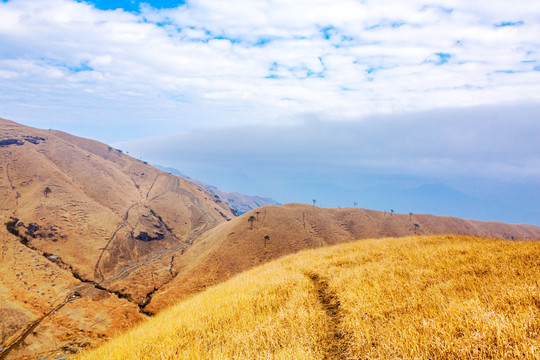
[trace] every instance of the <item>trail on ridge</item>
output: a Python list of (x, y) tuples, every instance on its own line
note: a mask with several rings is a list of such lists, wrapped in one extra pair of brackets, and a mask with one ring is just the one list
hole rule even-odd
[(324, 360), (338, 359), (343, 360), (347, 359), (347, 352), (348, 346), (346, 334), (343, 329), (342, 322), (341, 306), (340, 301), (336, 293), (330, 289), (328, 282), (325, 278), (316, 273), (307, 274), (315, 287), (318, 300), (326, 314), (329, 329), (325, 339), (323, 339)]

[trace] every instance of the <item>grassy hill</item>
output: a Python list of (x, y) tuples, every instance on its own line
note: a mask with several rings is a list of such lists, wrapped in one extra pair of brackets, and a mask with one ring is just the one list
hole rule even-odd
[(396, 359), (538, 359), (540, 352), (540, 243), (455, 236), (426, 236), (368, 240), (300, 252), (247, 271), (180, 303), (95, 350), (84, 354), (76, 359)]
[(540, 239), (540, 228), (528, 225), (516, 225), (493, 222), (486, 222), (421, 214), (393, 214), (364, 209), (354, 208), (330, 209), (301, 204), (288, 204), (281, 206), (268, 206), (257, 209), (216, 227), (202, 234), (183, 255), (175, 258), (173, 263), (177, 273), (176, 277), (154, 294), (146, 309), (155, 313), (175, 303), (179, 300), (225, 280), (245, 270), (280, 257), (306, 249), (349, 242), (359, 239), (408, 236), (416, 234), (425, 235), (455, 234), (507, 239)]

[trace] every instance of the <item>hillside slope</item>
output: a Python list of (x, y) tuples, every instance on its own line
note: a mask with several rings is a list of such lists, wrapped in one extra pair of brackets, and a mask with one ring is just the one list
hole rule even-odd
[(539, 242), (515, 242), (456, 236), (422, 236), (393, 239), (368, 240), (302, 252), (251, 270), (178, 304), (94, 351), (82, 355), (79, 359), (381, 359), (538, 359), (540, 343), (540, 288)]
[(190, 179), (194, 183), (202, 187), (206, 190), (213, 194), (217, 195), (225, 201), (239, 214), (243, 214), (245, 213), (263, 206), (272, 205), (281, 205), (273, 199), (258, 196), (242, 194), (240, 193), (221, 190), (214, 186), (210, 185), (198, 180)]
[(177, 169), (169, 167), (155, 166), (163, 170), (179, 176), (192, 182), (211, 193), (218, 196), (239, 214), (243, 214), (251, 210), (268, 205), (281, 205), (277, 202), (270, 198), (244, 194), (235, 192), (225, 191), (196, 179), (192, 179), (181, 172)]
[(528, 225), (515, 225), (493, 222), (485, 222), (454, 218), (419, 214), (394, 214), (357, 208), (327, 209), (309, 205), (297, 204), (289, 204), (278, 207), (274, 206), (262, 207), (212, 229), (201, 236), (182, 256), (174, 259), (174, 267), (178, 273), (175, 279), (155, 293), (146, 310), (156, 312), (191, 294), (196, 293), (211, 285), (224, 281), (234, 275), (267, 261), (308, 248), (313, 248), (347, 242), (359, 239), (420, 234), (456, 234), (509, 239), (540, 239), (540, 228)]
[[(1, 288), (2, 311), (15, 308), (18, 315), (1, 318), (0, 349), (8, 346), (37, 320), (65, 301), (67, 295), (81, 294), (67, 303), (64, 308), (54, 314), (58, 318), (70, 307), (77, 308), (77, 319), (66, 318), (62, 327), (51, 332), (42, 329), (23, 340), (28, 349), (34, 343), (51, 344), (50, 348), (64, 346), (66, 341), (75, 346), (78, 339), (54, 338), (58, 333), (79, 333), (86, 339), (106, 336), (143, 318), (138, 307), (144, 308), (152, 293), (174, 277), (173, 261), (201, 234), (213, 227), (234, 217), (230, 208), (211, 194), (190, 182), (168, 174), (97, 141), (80, 138), (60, 131), (34, 129), (0, 118), (0, 222), (7, 225), (2, 229)], [(123, 320), (113, 315), (119, 305), (126, 308)], [(52, 272), (47, 279), (35, 268)], [(89, 307), (83, 304), (90, 299), (94, 305)]]

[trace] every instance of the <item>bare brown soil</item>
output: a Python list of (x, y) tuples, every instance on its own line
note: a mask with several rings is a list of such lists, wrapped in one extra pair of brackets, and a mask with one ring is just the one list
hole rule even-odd
[(308, 274), (310, 279), (314, 283), (318, 299), (327, 316), (327, 323), (329, 324), (329, 328), (326, 332), (326, 338), (322, 342), (324, 345), (324, 356), (323, 360), (340, 359), (347, 359), (347, 335), (343, 328), (342, 322), (341, 305), (337, 294), (330, 289), (328, 284), (328, 280), (316, 273), (311, 274)]

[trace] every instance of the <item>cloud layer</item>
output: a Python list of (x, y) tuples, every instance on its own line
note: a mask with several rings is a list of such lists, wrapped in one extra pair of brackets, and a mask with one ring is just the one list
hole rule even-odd
[[(301, 114), (318, 113), (335, 120), (351, 119), (374, 114), (424, 110), (445, 107), (540, 101), (540, 47), (536, 34), (540, 34), (540, 4), (523, 1), (496, 0), (491, 2), (449, 1), (394, 1), (316, 0), (288, 1), (192, 0), (173, 9), (156, 9), (143, 3), (138, 12), (98, 10), (89, 3), (64, 0), (11, 0), (0, 3), (0, 47), (0, 78), (3, 84), (0, 101), (5, 112), (25, 118), (40, 112), (46, 117), (63, 115), (67, 123), (78, 109), (90, 110), (97, 101), (101, 106), (101, 112), (92, 111), (84, 117), (96, 117), (105, 124), (122, 114), (136, 124), (152, 117), (163, 133), (169, 128), (225, 126), (252, 123), (291, 123)], [(35, 109), (20, 110), (24, 104), (31, 104)]]
[(204, 167), (224, 172), (228, 169), (248, 175), (261, 181), (273, 171), (289, 175), (297, 171), (313, 176), (335, 174), (338, 178), (342, 173), (371, 174), (397, 174), (440, 181), (461, 178), (471, 179), (488, 178), (494, 181), (525, 180), (540, 182), (540, 153), (537, 148), (540, 136), (539, 105), (522, 105), (509, 106), (482, 106), (458, 109), (442, 109), (413, 113), (369, 117), (356, 122), (333, 123), (324, 119), (308, 119), (293, 125), (239, 126), (223, 129), (213, 129), (189, 131), (119, 144), (138, 156), (142, 155), (154, 162), (162, 160), (182, 169), (195, 169)]

